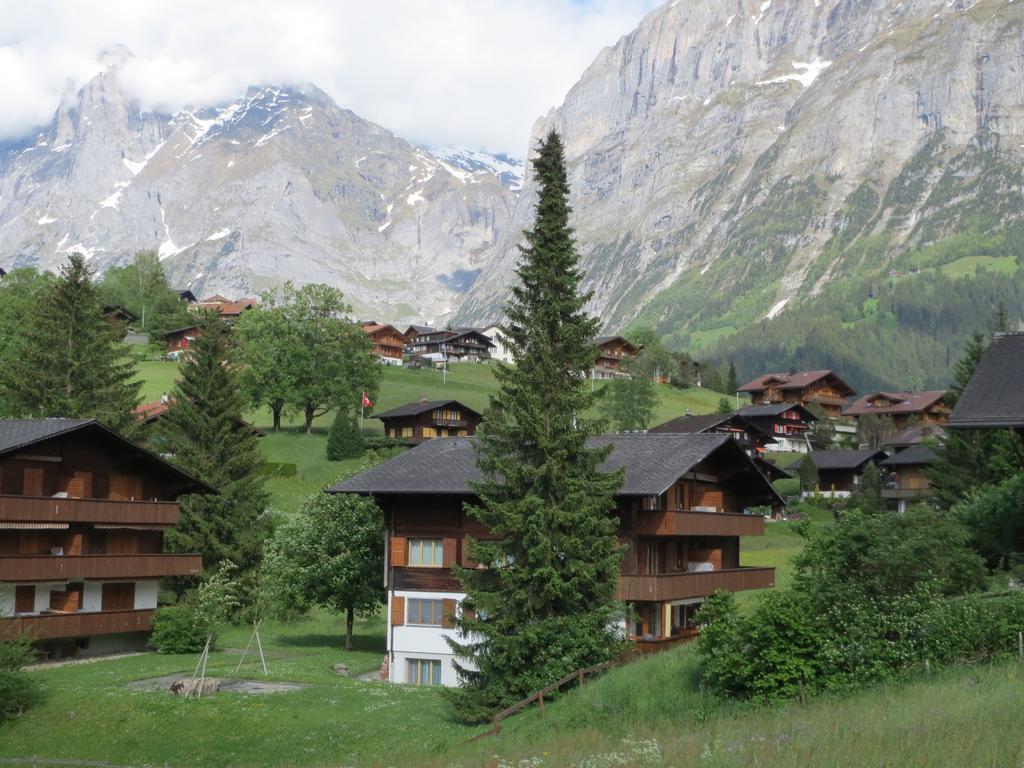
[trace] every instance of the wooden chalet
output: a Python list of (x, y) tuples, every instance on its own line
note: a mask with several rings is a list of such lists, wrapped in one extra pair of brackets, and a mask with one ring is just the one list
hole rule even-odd
[(880, 461), (879, 465), (885, 474), (883, 481), (882, 498), (895, 507), (898, 512), (905, 512), (908, 505), (931, 495), (930, 481), (926, 471), (937, 459), (935, 452), (926, 444), (920, 443), (904, 449), (887, 458)]
[[(735, 440), (725, 434), (675, 434), (608, 435), (591, 441), (592, 447), (612, 445), (612, 452), (601, 468), (606, 471), (625, 470), (625, 479), (615, 498), (620, 538), (626, 548), (616, 595), (628, 606), (625, 633), (642, 650), (658, 650), (696, 635), (695, 611), (717, 590), (739, 591), (774, 587), (774, 568), (741, 567), (740, 536), (764, 534), (764, 516), (743, 513), (754, 506), (782, 504), (780, 497)], [(445, 637), (455, 637), (452, 621), (465, 595), (451, 567), (483, 567), (467, 558), (467, 538), (488, 539), (492, 534), (465, 513), (465, 504), (477, 501), (470, 485), (481, 478), (473, 439), (428, 440), (413, 449), (330, 488), (328, 492), (372, 495), (384, 512), (387, 529), (386, 564), (389, 670), (391, 682), (458, 685), (452, 654)]]
[(777, 443), (772, 436), (744, 417), (736, 413), (725, 414), (695, 415), (689, 414), (669, 420), (648, 430), (649, 433), (727, 434), (733, 437), (771, 481), (792, 477), (789, 473), (763, 458), (766, 446)]
[(407, 350), (412, 352), (414, 345), (415, 339), (419, 336), (438, 332), (430, 326), (413, 324), (406, 327), (402, 335), (404, 344)]
[(177, 358), (185, 354), (201, 332), (200, 326), (196, 325), (191, 325), (185, 327), (176, 329), (169, 331), (164, 334), (165, 352), (170, 357)]
[(598, 356), (590, 376), (597, 379), (604, 379), (628, 377), (629, 373), (623, 369), (629, 362), (633, 361), (642, 349), (621, 336), (606, 336), (597, 338), (594, 342), (598, 349)]
[(949, 427), (981, 429), (998, 428), (1011, 428), (1024, 431), (1024, 344), (1024, 332), (996, 334), (990, 346), (979, 362), (971, 378), (958, 400), (950, 416)]
[(382, 420), (386, 437), (402, 439), (411, 444), (418, 444), (426, 439), (473, 436), (482, 417), (480, 413), (456, 400), (446, 400), (428, 401), (422, 400), (371, 416)]
[(94, 654), (127, 647), (142, 648), (156, 607), (160, 580), (166, 577), (199, 575), (202, 567), (200, 555), (163, 553), (163, 532), (179, 519), (179, 495), (215, 492), (208, 486), (93, 420), (43, 419), (39, 420), (0, 420), (0, 617), (0, 638), (30, 633), (45, 651), (58, 655)]
[(734, 412), (739, 416), (773, 438), (774, 442), (763, 445), (766, 451), (806, 452), (810, 450), (807, 434), (810, 424), (818, 419), (805, 407), (799, 404), (779, 403), (767, 405), (753, 405), (744, 407)]
[[(878, 465), (888, 456), (884, 451), (869, 449), (858, 449), (856, 450), (834, 450), (812, 451), (808, 454), (818, 470), (819, 480), (818, 488), (821, 495), (837, 498), (848, 497), (859, 488), (863, 474), (870, 464)], [(807, 459), (803, 458), (794, 465), (794, 471), (798, 470), (801, 463)]]
[(403, 333), (393, 326), (388, 324), (380, 324), (373, 322), (362, 323), (362, 329), (370, 338), (373, 343), (373, 353), (381, 364), (402, 366), (405, 343)]
[(892, 454), (913, 446), (927, 443), (944, 442), (947, 433), (943, 427), (931, 423), (907, 428), (895, 436), (885, 441), (882, 446), (884, 450)]
[(869, 414), (890, 416), (897, 429), (902, 430), (914, 423), (933, 424), (945, 424), (951, 410), (945, 401), (946, 390), (934, 390), (918, 392), (876, 392), (860, 397), (843, 411), (843, 415), (857, 419)]
[(259, 303), (253, 298), (240, 298), (233, 301), (221, 295), (215, 295), (190, 305), (189, 309), (197, 311), (214, 310), (224, 319), (229, 322), (237, 319), (242, 313), (255, 307)]
[(828, 417), (839, 418), (850, 397), (856, 392), (831, 370), (818, 370), (798, 372), (765, 374), (741, 386), (738, 391), (750, 394), (752, 405), (764, 405), (782, 403), (791, 403), (806, 406), (816, 403), (823, 408)]
[(413, 339), (412, 354), (433, 360), (435, 363), (444, 362), (477, 362), (489, 360), (494, 344), (491, 339), (475, 328), (459, 328), (457, 329), (433, 330), (418, 335)]

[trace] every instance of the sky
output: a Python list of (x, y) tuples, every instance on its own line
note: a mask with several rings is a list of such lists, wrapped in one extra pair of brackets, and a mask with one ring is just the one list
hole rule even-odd
[(134, 53), (121, 78), (145, 108), (172, 112), (184, 106), (218, 104), (238, 98), (248, 85), (315, 83), (339, 104), (413, 142), (430, 146), (458, 145), (524, 157), (533, 122), (559, 103), (600, 51), (631, 31), (645, 14), (659, 3), (651, 0), (201, 0), (0, 0), (0, 139), (19, 138), (48, 123), (59, 103), (99, 70), (98, 53), (113, 42), (123, 44)]

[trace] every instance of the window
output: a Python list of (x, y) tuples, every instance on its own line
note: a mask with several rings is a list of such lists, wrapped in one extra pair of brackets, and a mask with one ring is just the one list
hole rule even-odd
[(442, 626), (442, 611), (443, 601), (439, 599), (428, 599), (408, 598), (407, 603), (407, 624)]
[(406, 438), (410, 438), (414, 436), (414, 432), (413, 427), (403, 427), (401, 430), (401, 437)]
[(441, 680), (440, 676), (441, 668), (441, 664), (440, 660), (421, 659), (407, 659), (407, 665), (408, 669), (407, 682), (418, 685), (441, 685)]
[(437, 430), (432, 427), (422, 427), (422, 437), (427, 438), (433, 438), (437, 437)]
[(443, 563), (443, 539), (409, 539), (409, 549), (408, 566), (441, 567)]

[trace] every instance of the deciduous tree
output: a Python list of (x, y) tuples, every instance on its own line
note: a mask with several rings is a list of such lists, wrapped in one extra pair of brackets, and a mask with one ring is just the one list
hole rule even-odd
[(318, 491), (303, 502), (298, 513), (281, 524), (268, 542), (263, 569), (263, 586), (270, 603), (289, 608), (319, 606), (346, 616), (345, 648), (351, 650), (354, 618), (358, 615), (371, 615), (379, 609), (385, 597), (382, 581), (384, 541), (383, 513), (372, 500), (352, 495), (333, 495)]

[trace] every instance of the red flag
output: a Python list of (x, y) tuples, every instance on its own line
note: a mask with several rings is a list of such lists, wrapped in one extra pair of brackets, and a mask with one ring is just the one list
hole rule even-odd
[(368, 397), (364, 391), (362, 398), (362, 407), (373, 407), (373, 403)]

